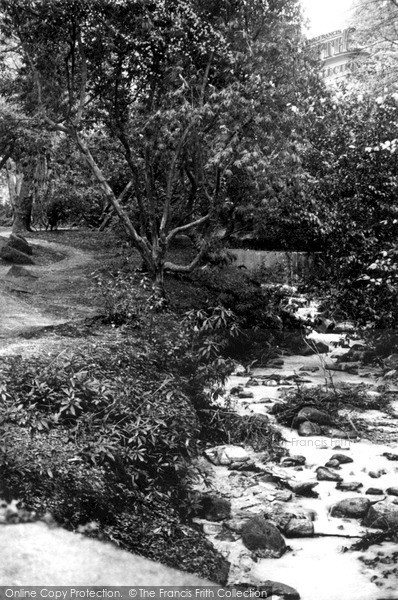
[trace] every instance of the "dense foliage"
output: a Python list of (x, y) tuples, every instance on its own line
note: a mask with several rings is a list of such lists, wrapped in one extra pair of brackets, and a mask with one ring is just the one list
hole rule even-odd
[(398, 214), (396, 204), (397, 166), (397, 116), (398, 106), (396, 96), (381, 98), (340, 92), (331, 98), (321, 113), (314, 116), (312, 140), (305, 153), (305, 163), (313, 179), (311, 193), (315, 203), (323, 239), (325, 272), (322, 286), (329, 308), (337, 318), (347, 316), (361, 323), (383, 329), (396, 327), (398, 322), (396, 276), (396, 242), (398, 230)]
[[(285, 213), (290, 199), (300, 204), (302, 175), (297, 150), (302, 134), (302, 122), (311, 92), (319, 87), (311, 64), (303, 50), (300, 9), (297, 1), (256, 2), (244, 0), (214, 4), (195, 0), (169, 0), (151, 3), (131, 2), (10, 2), (1, 2), (3, 30), (11, 47), (19, 56), (20, 68), (3, 89), (3, 94), (22, 107), (27, 114), (37, 116), (43, 127), (60, 132), (70, 139), (87, 164), (113, 212), (119, 217), (131, 242), (140, 252), (148, 270), (155, 279), (158, 292), (163, 293), (163, 271), (186, 272), (195, 268), (205, 256), (220, 222), (242, 205), (245, 214), (262, 207), (264, 215), (279, 193), (285, 197)], [(173, 239), (181, 232), (192, 234), (196, 253), (190, 264), (178, 265), (167, 259), (167, 253)], [(241, 177), (246, 178), (254, 192), (251, 200), (236, 183)], [(107, 155), (97, 151), (100, 138), (107, 144)], [(117, 169), (117, 178), (110, 167), (119, 164), (121, 159), (125, 167)]]

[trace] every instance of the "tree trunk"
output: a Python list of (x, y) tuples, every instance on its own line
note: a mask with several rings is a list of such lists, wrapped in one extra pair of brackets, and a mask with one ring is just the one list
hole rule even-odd
[(13, 233), (25, 233), (31, 231), (31, 221), (33, 202), (33, 188), (32, 190), (33, 179), (30, 166), (23, 174), (22, 183), (19, 194), (15, 197), (14, 204), (14, 210)]
[(20, 193), (23, 177), (22, 173), (17, 172), (16, 163), (10, 157), (6, 163), (7, 182), (8, 186), (10, 206), (12, 214), (13, 216), (15, 212), (15, 202)]
[(154, 274), (154, 278), (152, 288), (153, 297), (157, 308), (159, 309), (164, 307), (166, 302), (166, 297), (164, 283), (164, 269), (163, 264), (159, 264)]

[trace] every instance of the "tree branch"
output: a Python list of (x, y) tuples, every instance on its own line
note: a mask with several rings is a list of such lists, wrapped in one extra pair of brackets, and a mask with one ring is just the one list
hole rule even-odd
[(176, 165), (182, 149), (190, 131), (194, 125), (196, 121), (195, 117), (187, 126), (184, 131), (177, 146), (175, 153), (174, 153), (170, 167), (169, 174), (167, 179), (165, 203), (161, 222), (159, 230), (160, 234), (164, 234), (166, 229), (170, 211), (170, 206), (175, 174)]
[(169, 262), (165, 262), (164, 268), (166, 272), (167, 271), (177, 273), (189, 273), (193, 271), (200, 263), (204, 256), (208, 246), (208, 242), (203, 242), (200, 250), (196, 257), (187, 265), (178, 265), (174, 263)]
[(211, 214), (207, 214), (207, 215), (187, 224), (174, 228), (168, 235), (166, 239), (166, 243), (168, 244), (169, 243), (174, 239), (176, 235), (183, 232), (196, 227), (204, 223), (209, 220)]

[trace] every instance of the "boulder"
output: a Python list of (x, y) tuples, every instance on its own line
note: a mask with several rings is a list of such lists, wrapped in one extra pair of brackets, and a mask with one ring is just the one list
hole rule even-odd
[[(284, 504), (280, 502), (272, 502), (264, 507), (263, 516), (266, 520), (271, 522), (283, 533), (285, 533), (289, 525), (290, 521), (301, 521), (305, 523), (300, 530), (305, 531), (307, 521), (311, 523), (313, 514), (304, 509)], [(294, 522), (291, 527), (292, 532), (295, 528)]]
[(237, 392), (237, 396), (240, 398), (253, 398), (254, 396), (253, 392), (246, 390), (241, 390)]
[(243, 527), (248, 520), (249, 517), (245, 518), (241, 518), (237, 517), (236, 518), (230, 519), (224, 523), (227, 528), (236, 533), (241, 533), (243, 528)]
[(329, 468), (340, 469), (340, 465), (339, 461), (334, 459), (334, 460), (331, 459), (325, 463), (325, 467)]
[(271, 408), (269, 412), (271, 413), (269, 414), (275, 415), (279, 414), (285, 410), (286, 409), (286, 405), (282, 403), (278, 402), (276, 402)]
[(318, 486), (318, 482), (301, 482), (289, 481), (288, 483), (289, 487), (296, 495), (306, 497), (310, 497), (314, 498), (318, 497), (318, 493), (314, 491), (314, 487)]
[(298, 428), (298, 435), (303, 437), (307, 437), (321, 435), (322, 432), (320, 427), (318, 424), (309, 422), (310, 421), (305, 421), (300, 424)]
[(355, 498), (345, 499), (339, 502), (332, 507), (331, 514), (332, 518), (333, 517), (361, 518), (365, 516), (369, 509), (371, 505), (370, 500), (366, 498), (360, 497)]
[(257, 556), (263, 558), (279, 558), (284, 554), (287, 548), (284, 539), (276, 527), (270, 522), (260, 516), (255, 516), (245, 523), (242, 529), (242, 540), (245, 546)]
[(387, 460), (392, 461), (397, 461), (398, 459), (398, 454), (389, 452), (385, 452), (384, 451), (383, 456), (387, 458)]
[(398, 487), (391, 487), (387, 489), (386, 492), (388, 495), (397, 496), (398, 496)]
[(238, 462), (240, 463), (248, 461), (250, 457), (247, 452), (244, 448), (238, 446), (228, 445), (224, 445), (205, 450), (204, 455), (215, 465), (230, 465), (231, 463)]
[(307, 459), (303, 456), (299, 455), (291, 455), (293, 456), (284, 457), (281, 461), (281, 466), (288, 467), (300, 466), (305, 464)]
[(371, 478), (379, 478), (383, 475), (387, 473), (386, 472), (384, 469), (380, 469), (377, 471), (369, 471), (368, 474)]
[(325, 427), (321, 430), (323, 434), (335, 439), (347, 440), (354, 439), (358, 439), (359, 435), (356, 431), (345, 431), (332, 427)]
[(327, 425), (331, 423), (330, 415), (314, 407), (310, 406), (306, 406), (301, 409), (295, 418), (295, 424), (300, 424), (307, 421), (321, 425)]
[(258, 587), (260, 591), (264, 590), (267, 595), (263, 596), (271, 600), (274, 598), (282, 600), (299, 600), (300, 596), (296, 589), (283, 583), (268, 580)]
[(2, 260), (16, 264), (27, 264), (31, 265), (35, 264), (32, 258), (26, 254), (21, 252), (18, 250), (7, 245), (1, 248), (0, 253), (0, 257)]
[(335, 371), (339, 371), (346, 372), (352, 374), (358, 374), (360, 365), (357, 361), (357, 363), (351, 362), (337, 362), (335, 363), (329, 363), (325, 366), (327, 370)]
[(371, 487), (367, 489), (365, 493), (367, 495), (382, 495), (384, 494), (383, 490), (382, 490), (378, 488)]
[(242, 582), (233, 585), (233, 589), (237, 591), (237, 597), (254, 598), (260, 598), (272, 600), (272, 599), (285, 600), (299, 600), (301, 595), (293, 588), (283, 583), (267, 580), (264, 584), (258, 585)]
[(11, 234), (9, 239), (8, 246), (16, 249), (25, 254), (32, 255), (32, 249), (26, 239), (21, 236), (13, 234)]
[(288, 522), (283, 531), (287, 538), (308, 537), (312, 537), (314, 534), (314, 527), (313, 522), (307, 519), (293, 518), (288, 521)]
[(382, 529), (387, 529), (398, 526), (398, 506), (390, 501), (386, 500), (371, 505), (362, 523), (368, 527)]
[(338, 453), (332, 455), (330, 460), (335, 460), (339, 462), (339, 464), (345, 464), (352, 463), (353, 461), (353, 459), (349, 456), (344, 454), (340, 454)]
[(336, 485), (336, 489), (346, 492), (347, 491), (354, 492), (359, 490), (359, 488), (363, 487), (363, 484), (359, 482), (340, 482)]
[(317, 480), (320, 481), (342, 481), (343, 478), (341, 476), (325, 467), (318, 467), (316, 470), (317, 476)]
[(198, 504), (197, 515), (209, 521), (213, 521), (217, 522), (226, 519), (230, 518), (231, 514), (231, 502), (223, 498), (207, 494), (202, 496), (199, 500)]

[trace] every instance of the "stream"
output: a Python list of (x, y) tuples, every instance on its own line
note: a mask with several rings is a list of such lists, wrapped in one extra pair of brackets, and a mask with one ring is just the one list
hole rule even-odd
[[(233, 410), (242, 415), (255, 413), (265, 415), (282, 433), (284, 446), (291, 457), (299, 455), (303, 464), (288, 466), (281, 461), (271, 462), (261, 453), (256, 453), (245, 448), (255, 469), (239, 470), (212, 458), (212, 450), (206, 451), (208, 469), (211, 479), (211, 493), (231, 502), (230, 519), (208, 521), (196, 518), (213, 544), (231, 564), (229, 584), (247, 583), (259, 586), (267, 580), (280, 582), (295, 589), (302, 600), (375, 600), (398, 599), (398, 544), (384, 542), (361, 551), (347, 551), (366, 531), (378, 532), (361, 524), (362, 519), (332, 516), (332, 506), (345, 499), (360, 498), (374, 506), (381, 502), (388, 502), (398, 517), (398, 460), (389, 460), (383, 453), (398, 453), (398, 402), (392, 392), (389, 411), (371, 410), (364, 412), (350, 411), (351, 423), (361, 422), (366, 425), (366, 438), (345, 439), (336, 432), (326, 435), (299, 436), (297, 430), (281, 426), (271, 413), (274, 403), (283, 401), (284, 393), (289, 387), (287, 378), (295, 375), (305, 381), (299, 384), (304, 387), (339, 384), (366, 385), (366, 393), (377, 397), (377, 388), (386, 382), (380, 378), (380, 370), (360, 366), (358, 374), (324, 369), (348, 349), (337, 347), (341, 335), (312, 333), (312, 337), (328, 344), (332, 351), (327, 354), (307, 356), (282, 356), (283, 365), (232, 374), (227, 384), (225, 399), (232, 403)], [(255, 558), (241, 539), (242, 524), (254, 515), (261, 515), (277, 525), (281, 513), (313, 522), (313, 531), (306, 537), (284, 537), (289, 550), (279, 558)], [(352, 461), (328, 469), (342, 478), (344, 484), (357, 482), (357, 491), (339, 490), (336, 481), (318, 481), (316, 469), (324, 465), (336, 453), (347, 455)], [(299, 483), (315, 483), (318, 497), (308, 497), (292, 492)], [(287, 589), (284, 594), (267, 596), (274, 598), (294, 598)], [(365, 494), (369, 488), (378, 488), (377, 493)], [(237, 397), (237, 387), (248, 397)], [(392, 488), (396, 488), (397, 496), (386, 493)], [(390, 392), (396, 391), (396, 387), (390, 385)]]

